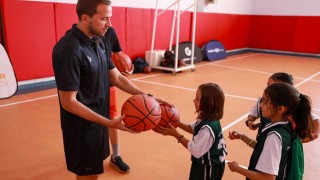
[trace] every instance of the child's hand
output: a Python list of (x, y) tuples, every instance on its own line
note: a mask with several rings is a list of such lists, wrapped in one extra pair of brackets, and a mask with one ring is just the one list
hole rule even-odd
[(247, 122), (246, 120), (246, 125), (250, 128), (248, 129), (255, 130), (260, 126), (253, 126), (255, 125), (254, 122), (255, 121), (252, 121), (248, 120)]
[(170, 136), (174, 136), (178, 134), (178, 132), (172, 125), (168, 124), (168, 127), (165, 127), (161, 126), (159, 132), (160, 133), (166, 136), (168, 135)]
[(236, 139), (241, 139), (243, 135), (243, 133), (236, 131), (229, 131), (229, 137), (228, 135), (229, 139), (233, 140)]
[(231, 171), (234, 172), (239, 166), (237, 162), (233, 161), (232, 162), (228, 162), (228, 166)]
[(301, 143), (307, 143), (312, 141), (318, 138), (318, 134), (316, 133), (311, 133), (312, 137), (312, 139), (308, 137), (307, 137), (301, 141), (303, 142)]

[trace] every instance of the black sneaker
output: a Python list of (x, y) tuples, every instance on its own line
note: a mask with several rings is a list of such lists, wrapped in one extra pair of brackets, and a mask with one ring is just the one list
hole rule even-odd
[(119, 172), (124, 173), (128, 173), (130, 170), (129, 166), (124, 162), (120, 156), (118, 156), (114, 159), (113, 160), (111, 156), (110, 163), (111, 165), (117, 168)]

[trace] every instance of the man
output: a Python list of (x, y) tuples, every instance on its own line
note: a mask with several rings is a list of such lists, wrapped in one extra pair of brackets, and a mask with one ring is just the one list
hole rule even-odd
[[(123, 173), (127, 173), (130, 171), (130, 167), (123, 161), (121, 156), (120, 155), (120, 146), (119, 133), (118, 129), (113, 128), (109, 128), (109, 135), (111, 142), (111, 146), (112, 152), (110, 160), (110, 165), (116, 167), (119, 172)], [(106, 33), (105, 34), (102, 38), (102, 41), (106, 44), (107, 48), (110, 52), (111, 53), (121, 53), (122, 49), (116, 33), (114, 28), (111, 27), (111, 20), (109, 20), (109, 26)], [(113, 85), (111, 83), (110, 88), (110, 119), (112, 120), (117, 118), (118, 114), (117, 107), (118, 107), (117, 100), (117, 88)], [(126, 76), (132, 74), (133, 70), (132, 68), (132, 71), (123, 73)]]
[[(109, 154), (108, 130), (105, 127), (115, 128), (126, 131), (132, 132), (121, 123), (124, 116), (111, 121), (108, 119), (109, 113), (109, 84), (110, 82), (125, 92), (132, 94), (142, 94), (144, 93), (118, 71), (110, 60), (110, 55), (106, 54), (103, 43), (95, 42), (106, 33), (111, 15), (111, 2), (108, 0), (78, 0), (76, 8), (79, 21), (64, 37), (60, 39), (53, 49), (53, 67), (57, 86), (60, 105), (60, 114), (67, 169), (76, 174), (76, 179), (98, 179), (98, 174), (104, 173), (103, 161)], [(156, 99), (160, 102), (164, 101)]]

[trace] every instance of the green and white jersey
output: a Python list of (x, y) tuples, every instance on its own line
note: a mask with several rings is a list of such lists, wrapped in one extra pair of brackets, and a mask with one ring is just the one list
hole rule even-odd
[(194, 131), (194, 135), (192, 140), (188, 144), (188, 149), (192, 155), (192, 159), (191, 157), (192, 163), (190, 173), (189, 180), (221, 180), (223, 176), (225, 167), (225, 158), (227, 153), (225, 144), (221, 128), (220, 121), (198, 121), (190, 125)]
[(286, 168), (290, 152), (291, 136), (290, 132), (293, 132), (291, 124), (289, 121), (279, 121), (274, 123), (270, 123), (262, 130), (259, 141), (257, 143), (250, 159), (249, 170), (258, 171), (277, 176), (276, 179), (282, 179), (285, 175)]

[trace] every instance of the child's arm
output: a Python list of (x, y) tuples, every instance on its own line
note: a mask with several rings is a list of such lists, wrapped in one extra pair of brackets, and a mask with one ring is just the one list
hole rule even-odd
[(159, 133), (163, 134), (163, 135), (167, 136), (167, 135), (175, 137), (177, 139), (178, 143), (180, 143), (186, 148), (187, 148), (189, 141), (188, 139), (187, 139), (176, 130), (177, 129), (170, 125), (168, 126), (170, 127), (160, 127)]
[(240, 139), (250, 147), (254, 149), (255, 146), (257, 142), (254, 140), (248, 137), (242, 133), (237, 131), (230, 131), (229, 134), (229, 139), (233, 140), (236, 139)]
[(187, 132), (191, 134), (193, 134), (193, 130), (189, 124), (184, 123), (180, 121), (179, 121), (177, 125), (177, 127), (178, 127)]
[(237, 162), (233, 161), (234, 162), (228, 162), (229, 169), (233, 172), (236, 172), (244, 176), (249, 178), (250, 179), (256, 179), (271, 180), (275, 180), (276, 176), (274, 175), (268, 174), (266, 173), (253, 171), (240, 167)]
[(312, 120), (313, 124), (313, 133), (319, 134), (320, 132), (319, 126), (320, 122), (319, 121), (319, 117), (316, 115), (312, 113), (311, 112), (311, 116), (313, 121)]

